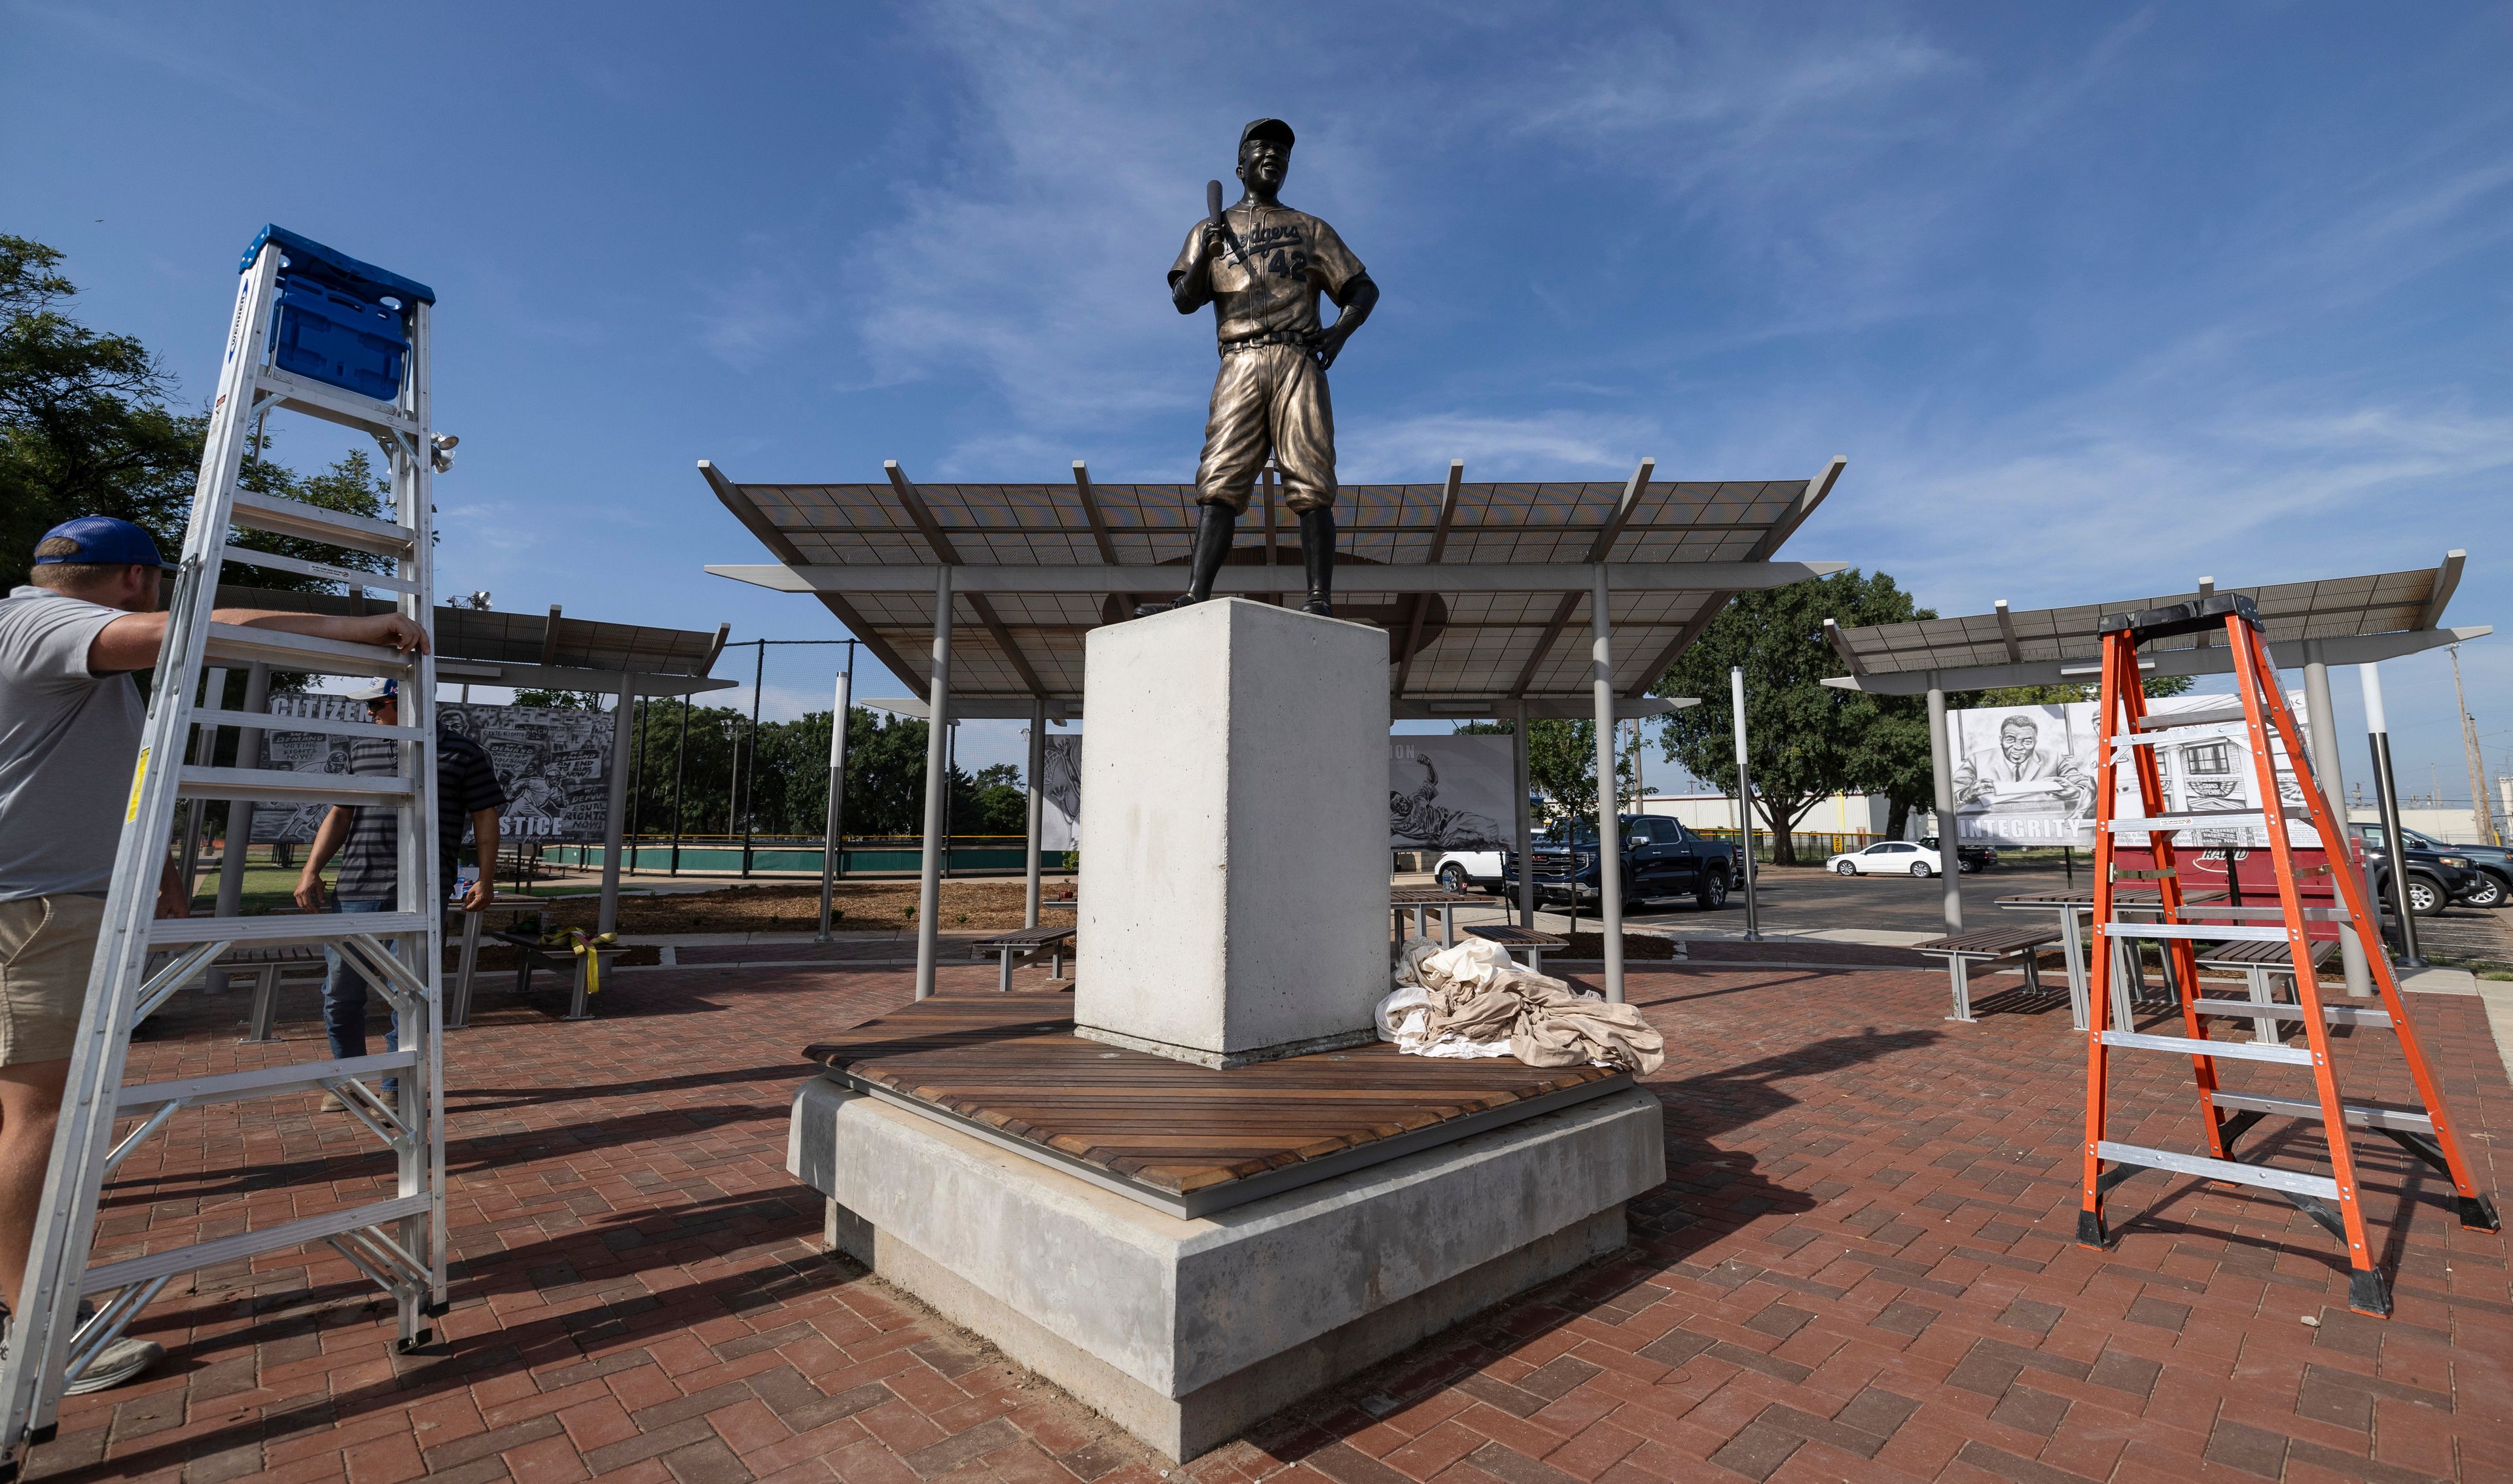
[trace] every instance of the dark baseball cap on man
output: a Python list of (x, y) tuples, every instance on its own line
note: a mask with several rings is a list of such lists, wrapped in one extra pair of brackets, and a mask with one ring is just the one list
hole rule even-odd
[[(62, 523), (47, 531), (37, 545), (38, 554), (33, 559), (34, 565), (60, 564), (143, 565), (162, 568), (166, 567), (150, 535), (139, 525), (112, 517), (89, 516)], [(74, 550), (41, 555), (43, 544), (61, 540), (73, 543)]]
[(1277, 140), (1287, 148), (1292, 147), (1296, 141), (1293, 129), (1282, 119), (1268, 117), (1252, 121), (1243, 130), (1240, 144), (1242, 148), (1252, 140), (1262, 138)]

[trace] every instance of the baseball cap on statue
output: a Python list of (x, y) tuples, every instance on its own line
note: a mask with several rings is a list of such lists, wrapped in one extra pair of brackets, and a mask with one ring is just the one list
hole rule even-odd
[[(87, 516), (62, 523), (46, 532), (38, 543), (34, 565), (60, 564), (142, 565), (162, 568), (166, 567), (150, 534), (134, 523), (107, 516)], [(44, 553), (43, 546), (60, 541), (71, 543), (72, 549)]]
[(346, 693), (349, 700), (373, 703), (398, 699), (398, 681), (391, 679), (369, 680)]
[(1277, 140), (1288, 149), (1296, 143), (1295, 132), (1286, 122), (1278, 118), (1267, 117), (1252, 121), (1243, 130), (1239, 145), (1243, 148), (1250, 140), (1262, 138)]

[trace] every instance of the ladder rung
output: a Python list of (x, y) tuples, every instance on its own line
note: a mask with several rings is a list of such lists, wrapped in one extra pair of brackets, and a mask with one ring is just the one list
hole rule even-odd
[(399, 679), (412, 678), (415, 667), (412, 659), (389, 647), (334, 640), (270, 628), (213, 622), (209, 626), (204, 658), (213, 661), (267, 663), (277, 668), (339, 675), (376, 676)]
[(80, 1279), (80, 1293), (88, 1296), (219, 1264), (259, 1254), (292, 1248), (357, 1229), (428, 1213), (433, 1196), (421, 1193), (303, 1219), (195, 1244), (88, 1267)]
[(2095, 1143), (2098, 1157), (2125, 1164), (2282, 1190), (2334, 1201), (2338, 1199), (2338, 1188), (2334, 1179), (2298, 1172), (2102, 1141)]
[(2306, 1048), (2292, 1048), (2272, 1043), (2218, 1041), (2181, 1036), (2169, 1036), (2107, 1030), (2100, 1035), (2103, 1045), (2129, 1050), (2151, 1051), (2216, 1058), (2310, 1065), (2313, 1054)]
[(299, 376), (267, 364), (255, 370), (257, 401), (265, 393), (279, 393), (282, 406), (324, 420), (362, 429), (419, 432), (418, 421), (393, 403), (370, 398), (349, 390)]
[(2096, 925), (2097, 935), (2130, 939), (2283, 943), (2289, 940), (2289, 931), (2283, 926), (2190, 923), (2136, 922), (2121, 920)]
[(409, 532), (393, 522), (326, 509), (299, 501), (240, 490), (235, 491), (232, 523), (276, 535), (294, 537), (392, 557), (408, 556), (413, 548)]
[(221, 560), (263, 569), (281, 571), (348, 584), (352, 588), (376, 588), (413, 594), (420, 590), (418, 583), (393, 576), (304, 560), (230, 544), (221, 548)]
[(148, 926), (148, 943), (151, 947), (172, 947), (215, 942), (247, 943), (260, 945), (321, 942), (366, 933), (380, 939), (426, 932), (436, 923), (430, 913), (391, 912), (348, 914), (326, 912), (228, 917), (153, 919)]
[[(2185, 903), (2182, 909), (2189, 916), (2205, 918), (2223, 918), (2241, 920), (2284, 920), (2284, 909), (2277, 906), (2236, 906), (2216, 902)], [(2307, 907), (2302, 909), (2305, 921), (2343, 922), (2352, 921), (2352, 916), (2342, 908)]]
[(279, 715), (202, 707), (192, 711), (192, 720), (199, 725), (239, 727), (273, 732), (311, 732), (392, 741), (426, 741), (428, 734), (418, 727), (390, 726), (357, 720)]
[(116, 1110), (126, 1113), (154, 1107), (171, 1101), (198, 1106), (315, 1089), (328, 1080), (416, 1068), (417, 1051), (403, 1050), (362, 1057), (273, 1066), (236, 1073), (125, 1086), (118, 1093)]
[(2265, 812), (2259, 809), (2237, 809), (2233, 810), (2176, 813), (2132, 819), (2114, 819), (2108, 822), (2108, 829), (2114, 833), (2149, 831), (2154, 832), (2175, 832), (2232, 822), (2265, 820)]
[(245, 800), (259, 802), (363, 805), (388, 804), (409, 799), (414, 791), (410, 780), (396, 777), (369, 777), (257, 769), (186, 766), (179, 772), (178, 794), (182, 798)]
[[(2194, 1014), (2242, 1019), (2271, 1018), (2281, 1020), (2302, 1021), (2305, 1017), (2300, 1006), (2281, 1003), (2262, 1004), (2249, 1001), (2199, 999), (2192, 1003)], [(2390, 1026), (2389, 1012), (2362, 1007), (2325, 1004), (2323, 1008), (2325, 1023)], [(2273, 970), (2282, 967), (2291, 975), (2292, 965), (2266, 965)]]
[[(2319, 1102), (2218, 1091), (2211, 1095), (2212, 1102), (2220, 1108), (2248, 1109), (2277, 1115), (2322, 1121), (2322, 1108)], [(2348, 1125), (2429, 1133), (2433, 1132), (2433, 1120), (2425, 1113), (2373, 1104), (2342, 1103), (2342, 1113)]]
[(2175, 729), (2246, 721), (2246, 712), (2241, 706), (2204, 711), (2150, 713), (2139, 720), (2136, 727), (2140, 733), (2152, 733)]

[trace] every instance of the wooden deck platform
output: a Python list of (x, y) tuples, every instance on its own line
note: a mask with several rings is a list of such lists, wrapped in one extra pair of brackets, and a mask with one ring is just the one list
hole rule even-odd
[(804, 1054), (857, 1089), (930, 1115), (1177, 1216), (1203, 1215), (1614, 1092), (1631, 1083), (1628, 1073), (1602, 1067), (1538, 1068), (1510, 1060), (1453, 1061), (1405, 1056), (1384, 1042), (1218, 1071), (1075, 1036), (1070, 993), (944, 993), (856, 1026), (837, 1042), (808, 1046)]

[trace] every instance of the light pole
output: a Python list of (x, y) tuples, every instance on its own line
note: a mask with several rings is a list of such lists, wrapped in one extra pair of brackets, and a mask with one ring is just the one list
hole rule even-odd
[(2399, 929), (2402, 967), (2424, 968), (2406, 887), (2406, 860), (2386, 719), (2376, 664), (2369, 662), (2359, 666), (2386, 860), (2389, 869), (2391, 898)]

